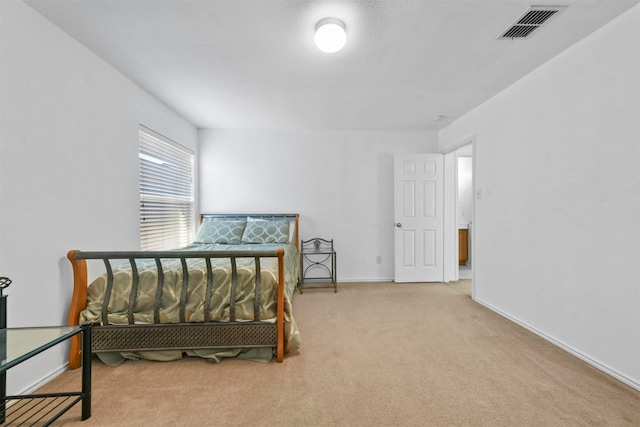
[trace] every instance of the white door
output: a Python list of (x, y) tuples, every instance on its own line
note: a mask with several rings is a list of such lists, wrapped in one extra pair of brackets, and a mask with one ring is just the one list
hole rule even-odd
[(444, 175), (442, 154), (396, 154), (394, 162), (394, 184), (395, 268), (394, 281), (399, 282), (442, 282), (444, 277), (443, 260), (444, 227), (443, 192)]

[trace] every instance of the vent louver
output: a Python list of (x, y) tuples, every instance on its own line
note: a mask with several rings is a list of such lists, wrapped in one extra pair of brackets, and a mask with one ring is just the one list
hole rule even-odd
[(534, 31), (558, 13), (566, 8), (566, 6), (530, 6), (529, 9), (504, 31), (498, 38), (501, 39), (520, 39), (527, 38)]

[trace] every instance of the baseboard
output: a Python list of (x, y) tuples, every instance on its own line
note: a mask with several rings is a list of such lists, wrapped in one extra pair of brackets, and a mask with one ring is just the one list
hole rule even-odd
[(640, 391), (640, 383), (624, 375), (602, 363), (595, 360), (583, 353), (560, 341), (548, 335), (536, 328), (508, 314), (486, 302), (476, 298), (473, 299), (475, 301), (494, 312), (502, 316), (526, 329), (565, 351), (589, 364), (599, 370), (629, 386), (639, 391)]

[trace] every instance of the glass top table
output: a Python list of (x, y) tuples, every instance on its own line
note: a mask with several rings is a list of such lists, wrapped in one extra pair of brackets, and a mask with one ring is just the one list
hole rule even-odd
[[(91, 414), (91, 324), (79, 326), (64, 326), (13, 328), (0, 329), (0, 424), (27, 424), (48, 426), (77, 403), (81, 403), (82, 409), (81, 420), (87, 420)], [(82, 391), (32, 394), (11, 396), (6, 394), (6, 379), (9, 369), (27, 360), (36, 355), (69, 339), (82, 339)], [(21, 400), (24, 404), (12, 405)]]
[(18, 328), (0, 329), (0, 372), (4, 371), (41, 352), (83, 331), (81, 326), (54, 326), (52, 327), (38, 327)]

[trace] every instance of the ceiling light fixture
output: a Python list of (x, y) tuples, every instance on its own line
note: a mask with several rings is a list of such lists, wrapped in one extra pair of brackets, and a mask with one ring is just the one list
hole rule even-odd
[(328, 53), (333, 53), (338, 51), (343, 48), (346, 42), (346, 26), (344, 22), (337, 18), (324, 18), (317, 23), (315, 29), (315, 45), (322, 51)]

